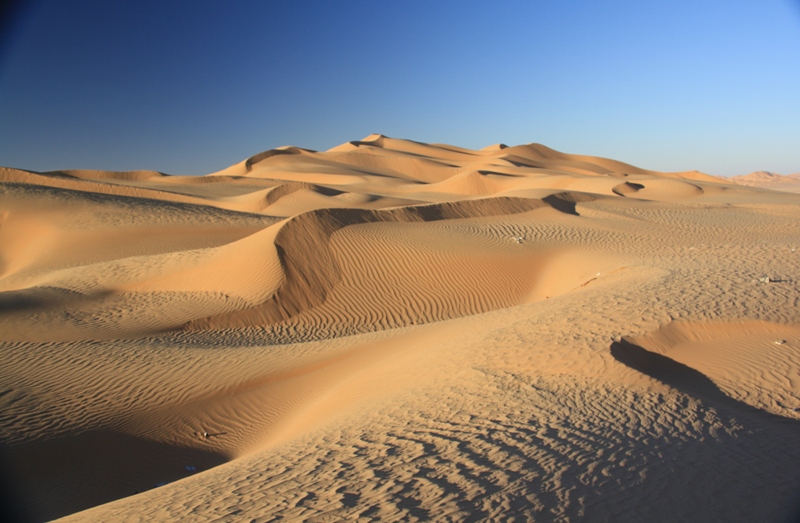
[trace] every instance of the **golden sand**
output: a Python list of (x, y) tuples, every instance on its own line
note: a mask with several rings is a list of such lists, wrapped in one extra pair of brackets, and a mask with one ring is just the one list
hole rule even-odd
[(65, 171), (42, 173), (0, 168), (0, 431), (6, 483), (29, 518), (71, 521), (378, 521), (782, 521), (800, 506), (800, 195), (737, 185), (698, 172), (660, 173), (601, 158), (560, 153), (538, 144), (473, 150), (372, 135), (321, 153), (289, 146), (265, 152), (216, 173), (198, 177), (169, 176), (154, 172)]

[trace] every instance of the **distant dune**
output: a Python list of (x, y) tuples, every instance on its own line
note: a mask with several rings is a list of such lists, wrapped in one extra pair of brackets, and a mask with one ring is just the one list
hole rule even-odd
[(563, 153), (539, 144), (493, 145), (477, 150), (375, 135), (319, 152), (292, 146), (271, 149), (205, 176), (173, 176), (158, 172), (32, 171), (0, 167), (0, 457), (6, 494), (4, 512), (30, 521), (201, 521), (786, 521), (800, 513), (800, 206), (799, 177), (761, 172), (725, 180), (695, 171), (664, 174), (605, 158)]
[(729, 178), (731, 182), (744, 186), (755, 187), (759, 187), (796, 193), (800, 192), (800, 173), (785, 175), (778, 174), (765, 171), (757, 171), (746, 175), (740, 175)]

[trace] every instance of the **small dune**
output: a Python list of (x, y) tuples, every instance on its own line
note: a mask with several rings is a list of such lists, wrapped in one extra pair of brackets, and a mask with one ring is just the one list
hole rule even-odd
[(761, 321), (729, 321), (725, 322), (675, 322), (647, 335), (625, 339), (626, 343), (669, 358), (701, 373), (718, 389), (727, 396), (742, 403), (776, 415), (797, 418), (795, 408), (800, 388), (800, 350), (800, 327)]
[(623, 196), (633, 194), (645, 188), (645, 186), (641, 184), (632, 182), (625, 182), (615, 186), (611, 190), (616, 194)]

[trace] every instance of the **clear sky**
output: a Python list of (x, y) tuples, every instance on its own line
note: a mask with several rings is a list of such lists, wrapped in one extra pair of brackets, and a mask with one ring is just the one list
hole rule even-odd
[(514, 144), (537, 142), (566, 152), (604, 156), (658, 170), (697, 170), (727, 176), (761, 169), (786, 174), (800, 171), (800, 2), (796, 0), (691, 0), (359, 1), (170, 1), (44, 0), (18, 10), (0, 29), (0, 164), (39, 171), (72, 168), (120, 170), (151, 169), (174, 174), (204, 174), (218, 170), (266, 149), (289, 144), (320, 150), (373, 133), (476, 148), (499, 142)]

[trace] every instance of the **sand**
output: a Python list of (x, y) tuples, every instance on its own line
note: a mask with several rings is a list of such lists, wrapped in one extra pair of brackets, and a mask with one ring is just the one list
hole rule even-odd
[(757, 171), (744, 175), (732, 176), (728, 181), (744, 186), (764, 188), (772, 190), (784, 191), (796, 193), (800, 193), (800, 173), (785, 175), (764, 171)]
[(139, 172), (65, 171), (42, 173), (0, 168), (0, 433), (7, 509), (31, 521), (346, 521), (790, 521), (800, 507), (800, 195), (733, 184), (699, 172), (660, 173), (602, 158), (561, 153), (538, 144), (473, 150), (373, 135), (321, 152), (290, 146), (264, 152), (216, 173), (195, 177)]

